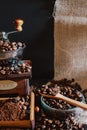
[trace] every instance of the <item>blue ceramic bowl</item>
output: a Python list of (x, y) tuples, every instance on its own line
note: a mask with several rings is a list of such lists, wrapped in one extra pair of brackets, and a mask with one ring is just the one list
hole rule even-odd
[[(78, 107), (74, 107), (70, 109), (58, 109), (51, 107), (45, 103), (44, 99), (43, 101), (43, 96), (41, 96), (41, 105), (44, 111), (48, 116), (60, 119), (63, 119), (67, 117), (71, 114), (75, 114), (76, 111), (78, 111)], [(82, 96), (82, 102), (86, 103), (85, 102), (85, 99), (83, 95)]]

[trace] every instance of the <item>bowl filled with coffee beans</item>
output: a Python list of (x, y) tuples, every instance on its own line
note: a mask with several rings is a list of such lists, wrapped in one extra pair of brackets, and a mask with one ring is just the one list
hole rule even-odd
[[(76, 106), (76, 105), (77, 104), (73, 105), (72, 104), (67, 102), (64, 98), (65, 97), (65, 98), (69, 98), (70, 99), (81, 103), (82, 101), (84, 107), (85, 99), (85, 98), (82, 92), (80, 85), (77, 82), (76, 84), (74, 79), (71, 80), (63, 79), (58, 81), (57, 80), (53, 80), (48, 83), (44, 85), (43, 84), (39, 91), (40, 94), (42, 94), (41, 99), (41, 104), (43, 109), (46, 113), (46, 114), (51, 116), (54, 117), (61, 119), (65, 118), (69, 115), (71, 114), (75, 114), (79, 107)], [(61, 97), (61, 95), (65, 96), (62, 98), (65, 100), (63, 100), (60, 98)], [(58, 92), (60, 97), (58, 97), (56, 95), (58, 94)]]

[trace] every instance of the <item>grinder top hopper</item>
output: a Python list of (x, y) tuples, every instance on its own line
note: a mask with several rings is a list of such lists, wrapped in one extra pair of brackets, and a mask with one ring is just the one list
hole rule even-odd
[(10, 58), (14, 58), (14, 57), (22, 55), (23, 51), (24, 47), (25, 49), (25, 44), (20, 42), (16, 43), (17, 42), (10, 42), (9, 38), (8, 37), (9, 35), (17, 32), (21, 32), (22, 30), (22, 26), (24, 22), (22, 22), (24, 21), (20, 19), (16, 19), (14, 22), (15, 28), (16, 30), (9, 32), (0, 32), (0, 60), (9, 59)]

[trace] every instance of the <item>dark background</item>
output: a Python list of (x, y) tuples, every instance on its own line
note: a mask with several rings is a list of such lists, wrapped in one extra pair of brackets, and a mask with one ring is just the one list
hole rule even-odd
[(7, 0), (1, 0), (0, 3), (0, 32), (3, 31), (7, 32), (10, 31), (14, 30), (14, 28), (13, 21), (17, 18), (23, 19), (24, 21), (23, 27), (23, 31), (19, 33), (14, 33), (16, 34), (9, 35), (9, 40), (12, 41), (18, 41), (25, 42), (27, 46), (23, 54), (23, 59), (30, 59), (32, 62), (32, 78), (35, 79), (42, 79), (49, 78), (49, 79), (53, 78), (54, 74), (54, 38), (53, 34), (54, 26), (54, 20), (52, 16), (53, 9), (54, 5), (54, 0), (11, 0), (5, 1)]

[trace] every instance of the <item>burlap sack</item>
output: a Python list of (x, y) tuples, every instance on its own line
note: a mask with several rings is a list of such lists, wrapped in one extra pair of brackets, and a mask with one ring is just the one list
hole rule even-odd
[(54, 79), (68, 78), (69, 79), (73, 78), (81, 84), (82, 88), (87, 88), (87, 1), (85, 0), (56, 0), (54, 10), (54, 17), (55, 21), (54, 32), (54, 69)]

